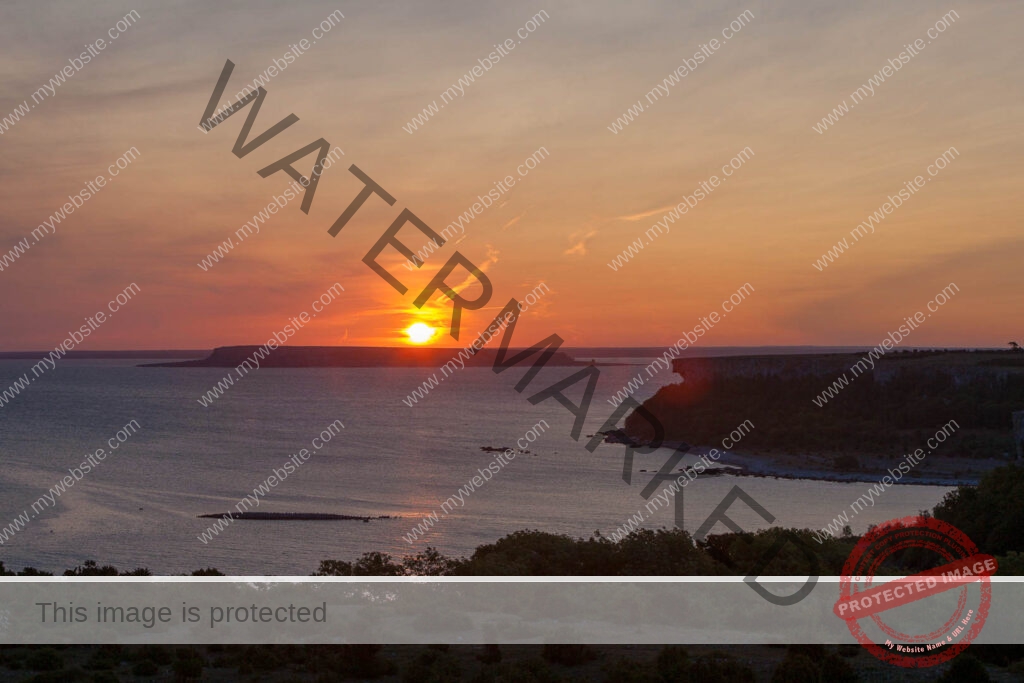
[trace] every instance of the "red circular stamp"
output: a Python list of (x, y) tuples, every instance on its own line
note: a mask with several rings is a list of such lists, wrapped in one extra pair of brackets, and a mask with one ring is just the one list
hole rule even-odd
[[(977, 637), (985, 623), (991, 603), (991, 577), (998, 567), (993, 556), (980, 554), (977, 547), (963, 532), (949, 524), (930, 517), (911, 516), (890, 521), (876, 527), (863, 536), (844, 565), (840, 583), (840, 598), (835, 604), (834, 613), (843, 620), (859, 643), (880, 660), (903, 667), (931, 667), (956, 657)], [(911, 563), (941, 558), (942, 565), (901, 578), (875, 576), (885, 562), (895, 556)]]

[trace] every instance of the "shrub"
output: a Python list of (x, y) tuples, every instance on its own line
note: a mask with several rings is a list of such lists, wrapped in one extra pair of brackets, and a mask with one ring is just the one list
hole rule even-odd
[(83, 668), (94, 671), (105, 670), (110, 670), (116, 668), (121, 663), (121, 650), (120, 646), (114, 645), (104, 645), (95, 650)]
[(461, 680), (461, 665), (458, 659), (451, 654), (434, 649), (427, 649), (412, 661), (404, 670), (401, 677), (403, 683), (447, 683)]
[(667, 645), (659, 653), (656, 663), (658, 673), (664, 681), (691, 681), (690, 670), (692, 664), (686, 649), (677, 645)]
[(383, 646), (375, 644), (355, 644), (341, 646), (341, 671), (346, 675), (356, 678), (370, 679), (393, 673), (395, 668), (392, 663), (382, 659), (378, 656)]
[(746, 665), (738, 662), (729, 655), (723, 652), (714, 652), (708, 655), (704, 655), (696, 659), (690, 671), (692, 679), (701, 683), (755, 683), (755, 677), (753, 671)]
[(834, 652), (826, 655), (821, 664), (821, 681), (831, 683), (856, 683), (861, 679), (855, 671), (844, 659)]
[(486, 644), (484, 648), (483, 652), (477, 655), (478, 660), (485, 664), (496, 664), (502, 661), (502, 653), (500, 647), (496, 644)]
[(173, 669), (176, 678), (180, 681), (197, 680), (201, 678), (204, 665), (204, 661), (202, 657), (192, 649), (178, 649), (177, 656), (173, 664)]
[(356, 561), (352, 568), (353, 575), (383, 576), (399, 576), (404, 575), (403, 567), (393, 562), (389, 554), (374, 551), (366, 553)]
[(955, 658), (946, 673), (939, 681), (943, 683), (989, 683), (991, 679), (985, 667), (980, 660), (970, 654), (964, 654)]
[(64, 664), (64, 659), (62, 655), (52, 648), (44, 648), (30, 652), (25, 660), (25, 667), (34, 671), (55, 671), (63, 668)]
[[(28, 683), (74, 683), (88, 679), (85, 671), (79, 667), (71, 669), (65, 669), (40, 673), (26, 679), (21, 679)], [(103, 672), (95, 676), (107, 675), (107, 672)]]
[(133, 675), (138, 676), (152, 676), (157, 674), (160, 669), (154, 662), (145, 659), (135, 663), (132, 668)]
[(791, 651), (786, 657), (776, 668), (771, 679), (771, 683), (819, 683), (820, 668), (811, 658), (803, 654), (796, 654)]
[(596, 659), (596, 655), (588, 645), (582, 644), (544, 644), (542, 652), (542, 657), (549, 662), (566, 666), (577, 666), (592, 661)]
[(548, 663), (540, 659), (528, 659), (487, 666), (472, 679), (474, 683), (560, 683), (563, 679)]
[(142, 645), (135, 654), (135, 660), (148, 660), (158, 665), (162, 666), (171, 664), (173, 660), (172, 651), (169, 646), (147, 645)]
[(259, 646), (249, 647), (246, 651), (247, 659), (252, 670), (259, 672), (270, 672), (278, 670), (286, 666), (286, 662), (282, 658), (276, 646), (265, 646)]
[(978, 545), (980, 552), (1006, 557), (1010, 551), (1024, 552), (1024, 467), (1012, 465), (996, 468), (983, 476), (977, 487), (961, 486), (947, 494), (934, 511), (935, 517), (951, 524), (960, 530)]
[(64, 576), (117, 576), (118, 572), (116, 568), (110, 565), (98, 566), (95, 560), (87, 560), (74, 569), (65, 570)]
[[(604, 665), (604, 683), (662, 683), (662, 679), (649, 665), (623, 657), (619, 657)], [(670, 679), (674, 681), (680, 679)]]
[(317, 570), (313, 575), (316, 576), (348, 576), (352, 575), (352, 563), (336, 560), (322, 560)]
[(845, 658), (852, 658), (858, 656), (863, 650), (863, 646), (852, 644), (842, 644), (837, 646), (837, 650), (839, 655)]

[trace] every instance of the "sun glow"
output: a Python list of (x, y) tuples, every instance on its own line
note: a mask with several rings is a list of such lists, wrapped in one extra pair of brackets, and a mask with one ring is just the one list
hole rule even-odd
[(408, 327), (404, 331), (408, 337), (410, 343), (417, 344), (424, 344), (432, 339), (436, 331), (436, 329), (422, 322), (417, 322)]

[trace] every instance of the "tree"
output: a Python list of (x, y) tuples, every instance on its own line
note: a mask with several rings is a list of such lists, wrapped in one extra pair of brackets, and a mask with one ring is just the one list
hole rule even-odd
[(1011, 464), (1006, 466), (993, 469), (982, 477), (977, 487), (961, 486), (947, 494), (934, 511), (935, 518), (949, 523), (963, 532), (977, 544), (981, 552), (996, 555), (1004, 555), (1011, 551), (1024, 552), (1024, 467)]
[(745, 664), (738, 661), (726, 653), (719, 651), (715, 651), (707, 655), (702, 655), (696, 659), (690, 672), (692, 679), (704, 683), (755, 683), (756, 678), (752, 669)]
[(836, 653), (831, 652), (821, 661), (821, 680), (830, 683), (857, 683), (859, 677), (852, 667)]
[(820, 668), (808, 656), (801, 654), (794, 654), (790, 652), (787, 656), (776, 668), (771, 679), (771, 683), (818, 683), (820, 675)]
[(954, 659), (949, 669), (943, 677), (939, 680), (943, 683), (988, 683), (991, 679), (985, 667), (980, 660), (969, 654), (964, 654)]
[(191, 648), (182, 648), (177, 651), (177, 656), (173, 664), (173, 669), (175, 676), (178, 681), (184, 681), (197, 680), (201, 679), (205, 662), (202, 656), (195, 650)]
[(407, 556), (403, 558), (402, 566), (406, 574), (420, 576), (437, 576), (450, 575), (458, 565), (458, 561), (447, 557), (438, 552), (435, 548), (429, 547), (424, 551), (414, 556)]
[(441, 683), (462, 680), (462, 670), (460, 660), (454, 655), (434, 649), (428, 649), (419, 654), (417, 658), (408, 664), (402, 672), (401, 679), (404, 683)]
[(353, 575), (374, 576), (402, 576), (404, 572), (401, 566), (392, 562), (392, 557), (388, 554), (375, 551), (366, 553), (353, 564)]
[(594, 652), (588, 645), (582, 644), (544, 644), (542, 651), (542, 655), (543, 659), (549, 662), (569, 667), (582, 665), (595, 659), (597, 655)]
[(194, 570), (191, 575), (194, 576), (224, 576), (224, 574), (215, 568), (209, 567), (204, 569)]
[(98, 566), (96, 561), (92, 560), (87, 560), (74, 569), (65, 570), (64, 576), (117, 576), (118, 572), (116, 568), (110, 565)]
[(656, 661), (657, 670), (663, 681), (684, 682), (692, 681), (690, 670), (692, 663), (686, 649), (677, 645), (666, 645), (660, 652)]
[(352, 575), (352, 564), (348, 562), (337, 560), (322, 560), (317, 570), (313, 575), (316, 576), (348, 576)]

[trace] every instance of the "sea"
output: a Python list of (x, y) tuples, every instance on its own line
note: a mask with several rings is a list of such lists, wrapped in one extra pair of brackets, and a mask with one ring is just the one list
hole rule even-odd
[[(821, 529), (865, 492), (870, 484), (727, 476), (699, 477), (668, 505), (647, 516), (641, 491), (671, 452), (637, 455), (630, 483), (623, 480), (624, 445), (602, 443), (592, 454), (583, 447), (614, 410), (608, 400), (640, 372), (646, 381), (634, 394), (640, 401), (680, 378), (664, 370), (649, 379), (643, 369), (652, 358), (629, 355), (597, 358), (601, 376), (578, 441), (570, 437), (575, 416), (552, 398), (532, 405), (528, 397), (579, 369), (546, 367), (522, 394), (514, 390), (525, 365), (497, 375), (488, 368), (465, 368), (449, 376), (410, 406), (408, 396), (435, 372), (435, 368), (263, 368), (242, 377), (206, 406), (198, 400), (234, 369), (138, 367), (145, 359), (63, 359), (0, 408), (0, 559), (9, 570), (30, 567), (59, 573), (88, 559), (127, 570), (143, 566), (155, 574), (179, 574), (210, 567), (230, 575), (283, 576), (310, 575), (324, 559), (352, 561), (368, 551), (380, 551), (399, 557), (432, 548), (458, 558), (518, 530), (539, 530), (581, 537), (612, 534), (641, 512), (645, 528), (673, 528), (682, 504), (682, 526), (693, 533), (736, 484), (777, 518), (771, 524), (739, 502), (728, 513), (745, 530), (778, 526)], [(864, 532), (869, 525), (934, 507), (950, 490), (949, 486), (897, 486), (851, 520), (854, 532)], [(353, 520), (235, 520), (212, 534), (216, 520), (199, 516), (230, 512), (263, 484), (254, 512), (331, 514), (387, 519)], [(0, 360), (0, 390), (30, 370), (34, 360)], [(77, 480), (71, 473), (100, 448), (105, 458)], [(481, 449), (518, 449), (512, 460)], [(413, 530), (432, 514), (437, 517), (412, 539)], [(578, 403), (584, 382), (566, 391)], [(68, 475), (73, 483), (58, 494), (52, 491)], [(688, 454), (681, 467), (696, 460)]]

